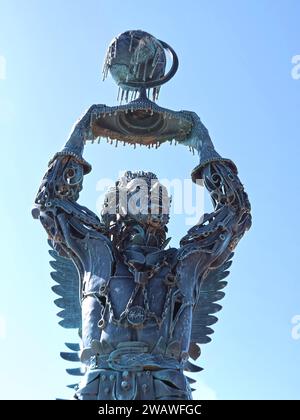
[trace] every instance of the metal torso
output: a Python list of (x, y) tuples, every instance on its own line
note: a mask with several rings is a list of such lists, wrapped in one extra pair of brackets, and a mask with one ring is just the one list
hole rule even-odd
[[(77, 398), (84, 399), (86, 395), (91, 399), (91, 386), (93, 386), (94, 397), (98, 399), (155, 399), (161, 396), (165, 398), (190, 399), (190, 389), (187, 381), (183, 373), (184, 364), (187, 360), (188, 355), (192, 317), (192, 296), (193, 284), (186, 284), (183, 291), (176, 273), (176, 263), (177, 249), (158, 252), (158, 259), (163, 262), (157, 272), (149, 276), (148, 272), (131, 272), (122, 260), (117, 259), (111, 276), (104, 277), (98, 277), (96, 288), (99, 292), (97, 299), (101, 301), (102, 308), (100, 318), (97, 323), (91, 321), (91, 316), (86, 317), (89, 329), (92, 323), (95, 327), (94, 333), (89, 332), (97, 338), (90, 342), (92, 347), (84, 352), (89, 369), (77, 393)], [(95, 276), (88, 276), (94, 282)], [(99, 386), (95, 388), (95, 379)], [(107, 380), (107, 387), (102, 387)], [(99, 327), (102, 333), (99, 338)], [(93, 306), (89, 301), (89, 309)], [(190, 290), (190, 294), (184, 291)]]
[[(167, 266), (162, 269), (143, 285), (136, 283), (133, 274), (129, 272), (126, 266), (119, 262), (115, 274), (105, 281), (105, 292), (102, 294), (107, 298), (102, 320), (99, 325), (103, 325), (103, 331), (101, 337), (107, 341), (114, 347), (125, 339), (130, 340), (143, 341), (153, 348), (159, 339), (163, 338), (167, 345), (174, 341), (174, 339), (178, 341), (178, 352), (187, 351), (184, 342), (188, 340), (188, 332), (182, 329), (182, 320), (184, 317), (181, 310), (178, 315), (178, 303), (183, 297), (176, 281), (176, 275), (173, 274), (170, 266)], [(184, 311), (193, 303), (186, 301)], [(181, 330), (179, 338), (175, 333), (178, 329)], [(114, 335), (118, 329), (118, 336)]]

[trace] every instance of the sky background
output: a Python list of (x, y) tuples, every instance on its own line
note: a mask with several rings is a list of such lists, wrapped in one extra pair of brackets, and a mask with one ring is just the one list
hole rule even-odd
[[(0, 345), (0, 399), (53, 399), (72, 395), (64, 385), (75, 381), (63, 371), (72, 365), (58, 357), (65, 341), (73, 340), (75, 333), (58, 327), (51, 280), (46, 235), (39, 223), (31, 218), (30, 212), (37, 189), (50, 157), (63, 146), (72, 125), (85, 109), (96, 103), (116, 104), (117, 89), (112, 80), (101, 82), (101, 68), (107, 45), (114, 36), (128, 29), (142, 29), (169, 43), (177, 52), (180, 62), (178, 73), (161, 91), (159, 104), (176, 110), (187, 109), (197, 112), (208, 128), (219, 153), (234, 160), (253, 206), (253, 226), (238, 246), (218, 323), (211, 343), (203, 347), (199, 363), (205, 369), (200, 375), (196, 398), (238, 399), (300, 399), (300, 337), (299, 318), (292, 318), (300, 314), (299, 243), (300, 222), (299, 211), (299, 133), (300, 83), (291, 58), (300, 54), (300, 2), (291, 0), (218, 0), (152, 1), (52, 0), (0, 0), (0, 99), (1, 193), (0, 220), (1, 226)], [(121, 170), (132, 169), (151, 170), (163, 178), (189, 178), (191, 170), (197, 163), (197, 158), (182, 147), (162, 146), (159, 150), (116, 148), (102, 144), (86, 147), (85, 158), (93, 164), (93, 172), (86, 177), (80, 201), (95, 211), (99, 193), (96, 189), (97, 181), (103, 177), (115, 179)], [(188, 228), (184, 215), (175, 215), (170, 224), (171, 244), (175, 247)]]

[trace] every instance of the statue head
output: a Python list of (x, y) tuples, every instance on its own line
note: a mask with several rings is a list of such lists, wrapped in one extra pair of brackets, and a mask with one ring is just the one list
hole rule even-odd
[(145, 229), (167, 231), (166, 226), (169, 220), (169, 213), (171, 200), (166, 189), (159, 181), (156, 175), (150, 172), (139, 171), (135, 172), (127, 171), (118, 179), (113, 187), (109, 189), (106, 194), (101, 214), (103, 223), (109, 228), (118, 224), (123, 226), (136, 224)]

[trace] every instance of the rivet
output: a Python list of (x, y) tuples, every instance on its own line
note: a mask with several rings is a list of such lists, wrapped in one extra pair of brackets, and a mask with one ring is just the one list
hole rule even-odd
[(105, 323), (104, 319), (100, 319), (102, 320), (99, 320), (98, 325), (99, 328), (103, 329), (105, 325)]
[(130, 388), (130, 384), (126, 381), (122, 381), (121, 383), (121, 387), (124, 389), (129, 389)]

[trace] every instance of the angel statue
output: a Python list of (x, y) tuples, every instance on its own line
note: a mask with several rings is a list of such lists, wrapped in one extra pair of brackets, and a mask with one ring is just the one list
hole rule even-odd
[[(64, 148), (51, 159), (35, 200), (33, 217), (40, 220), (48, 235), (53, 279), (57, 284), (52, 289), (60, 297), (54, 301), (59, 308), (60, 325), (66, 328), (78, 328), (80, 343), (66, 343), (69, 351), (60, 353), (64, 360), (81, 362), (81, 367), (67, 370), (71, 375), (82, 375), (80, 383), (69, 386), (75, 389), (74, 399), (83, 400), (191, 400), (194, 380), (186, 376), (184, 372), (199, 372), (202, 368), (191, 362), (200, 356), (200, 345), (210, 342), (211, 327), (217, 320), (215, 315), (222, 307), (217, 303), (224, 295), (223, 289), (236, 245), (251, 225), (250, 205), (234, 163), (216, 153), (208, 132), (196, 113), (187, 111), (175, 111), (157, 106), (156, 101), (160, 87), (174, 75), (178, 66), (178, 58), (175, 52), (168, 44), (141, 30), (125, 31), (113, 40), (108, 49), (104, 65), (104, 79), (110, 73), (118, 85), (121, 102), (118, 106), (92, 105), (75, 125)], [(111, 143), (121, 141), (126, 145), (156, 147), (166, 141), (184, 145), (199, 153), (199, 163), (191, 174), (193, 182), (202, 179), (211, 196), (214, 208), (211, 214), (204, 214), (200, 223), (191, 228), (181, 240), (178, 248), (167, 247), (167, 224), (169, 220), (170, 201), (167, 190), (160, 183), (156, 175), (150, 172), (126, 172), (107, 193), (100, 217), (77, 202), (83, 183), (83, 177), (91, 171), (91, 166), (83, 157), (84, 145), (104, 137)], [(166, 73), (167, 51), (173, 60)]]

